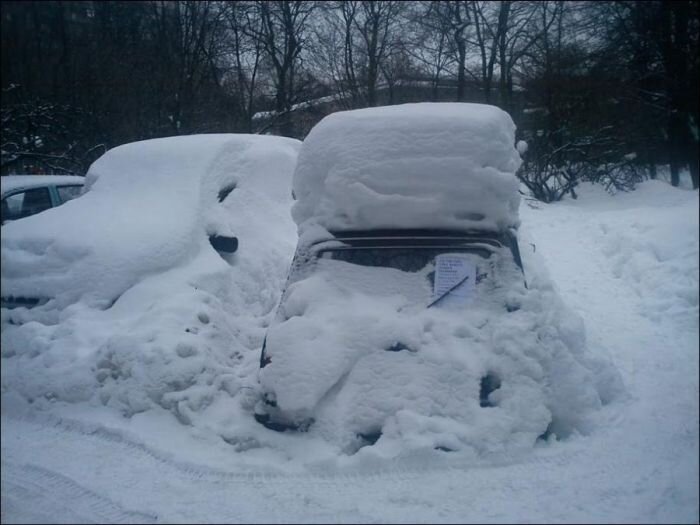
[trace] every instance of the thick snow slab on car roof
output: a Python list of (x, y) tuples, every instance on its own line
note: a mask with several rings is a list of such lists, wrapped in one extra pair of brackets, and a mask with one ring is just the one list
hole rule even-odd
[[(2, 226), (2, 295), (55, 298), (60, 308), (83, 298), (94, 306), (111, 304), (122, 293), (144, 276), (167, 269), (192, 259), (202, 250), (211, 250), (207, 235), (237, 236), (246, 246), (246, 254), (254, 255), (266, 224), (259, 224), (259, 209), (273, 209), (289, 201), (290, 180), (300, 142), (288, 138), (238, 134), (210, 134), (156, 139), (127, 144), (110, 150), (91, 166), (87, 176), (85, 194), (60, 207)], [(235, 194), (220, 206), (220, 192), (235, 187)], [(230, 200), (238, 201), (234, 214), (223, 205)], [(274, 239), (274, 228), (269, 236)]]
[(522, 162), (514, 145), (515, 124), (507, 113), (491, 105), (460, 103), (418, 103), (340, 112), (329, 115), (314, 127), (303, 143), (293, 181), (296, 202), (292, 213), (302, 236), (311, 224), (330, 230), (393, 228), (441, 228), (498, 230), (518, 225), (519, 192), (515, 173)]

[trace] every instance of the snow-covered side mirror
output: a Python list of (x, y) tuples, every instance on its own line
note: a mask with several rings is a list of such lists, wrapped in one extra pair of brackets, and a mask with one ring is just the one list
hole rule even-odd
[(209, 238), (210, 243), (214, 249), (218, 252), (222, 252), (226, 254), (232, 254), (237, 251), (238, 245), (238, 241), (237, 237), (233, 237), (214, 235), (210, 235)]

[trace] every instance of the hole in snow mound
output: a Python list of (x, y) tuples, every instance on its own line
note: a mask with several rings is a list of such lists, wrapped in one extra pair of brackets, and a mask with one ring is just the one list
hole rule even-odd
[(480, 390), (480, 407), (491, 407), (496, 405), (489, 400), (490, 394), (501, 387), (501, 381), (499, 377), (491, 371), (486, 376), (481, 377)]
[(237, 250), (238, 246), (238, 239), (234, 237), (219, 235), (210, 235), (209, 238), (210, 243), (214, 249), (218, 252), (223, 252), (227, 254), (232, 254)]
[(371, 431), (367, 433), (359, 433), (356, 435), (364, 441), (363, 446), (369, 446), (373, 445), (378, 441), (381, 436), (381, 431)]
[(394, 344), (387, 348), (385, 348), (386, 351), (397, 352), (404, 350), (413, 351), (408, 347), (402, 343), (400, 342), (395, 342)]
[(226, 198), (236, 187), (236, 183), (233, 183), (229, 185), (220, 190), (218, 194), (218, 200), (219, 202), (223, 202)]

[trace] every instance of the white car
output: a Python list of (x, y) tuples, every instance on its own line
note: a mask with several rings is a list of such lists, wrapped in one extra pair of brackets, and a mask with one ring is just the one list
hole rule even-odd
[(50, 208), (58, 206), (80, 195), (85, 181), (84, 177), (65, 175), (8, 175), (0, 177), (0, 186), (2, 211), (1, 215), (2, 224), (38, 213)]

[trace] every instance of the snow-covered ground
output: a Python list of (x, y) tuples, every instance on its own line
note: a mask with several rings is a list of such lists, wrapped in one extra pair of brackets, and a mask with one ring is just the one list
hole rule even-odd
[[(161, 403), (124, 397), (129, 385), (143, 384), (149, 378), (114, 375), (106, 384), (124, 398), (112, 403), (96, 399), (68, 402), (45, 395), (27, 402), (27, 390), (37, 389), (30, 376), (44, 367), (59, 366), (55, 352), (37, 362), (2, 345), (2, 522), (597, 522), (698, 522), (698, 422), (698, 192), (672, 188), (663, 182), (648, 181), (633, 192), (610, 196), (594, 185), (580, 188), (579, 199), (547, 205), (525, 200), (521, 206), (521, 250), (534, 250), (543, 260), (564, 301), (584, 318), (589, 350), (610, 357), (622, 375), (625, 393), (599, 411), (592, 431), (559, 441), (541, 442), (528, 454), (471, 460), (444, 452), (412, 453), (390, 459), (342, 457), (306, 436), (273, 433), (251, 420), (246, 394), (254, 386), (261, 341), (270, 318), (275, 283), (266, 283), (261, 291), (267, 306), (252, 309), (253, 286), (225, 296), (231, 305), (205, 290), (190, 304), (180, 289), (141, 320), (121, 311), (120, 325), (100, 324), (97, 313), (82, 319), (95, 321), (94, 330), (109, 328), (113, 355), (133, 355), (129, 349), (153, 336), (154, 346), (180, 348), (182, 361), (202, 359), (186, 349), (231, 347), (240, 357), (203, 371), (202, 381), (186, 387), (178, 400), (176, 388)], [(37, 323), (28, 333), (42, 336), (41, 346), (64, 340), (76, 311)], [(167, 282), (207, 279), (186, 265)], [(224, 381), (231, 395), (207, 396), (209, 381)], [(3, 311), (3, 344), (17, 328), (7, 311)], [(170, 371), (182, 366), (173, 354), (153, 352), (151, 358), (165, 357)], [(163, 288), (156, 280), (141, 286), (141, 293)], [(163, 333), (189, 328), (182, 341)], [(236, 374), (216, 376), (222, 365), (236, 369)], [(151, 331), (154, 320), (165, 324)], [(121, 370), (115, 361), (108, 371)]]

